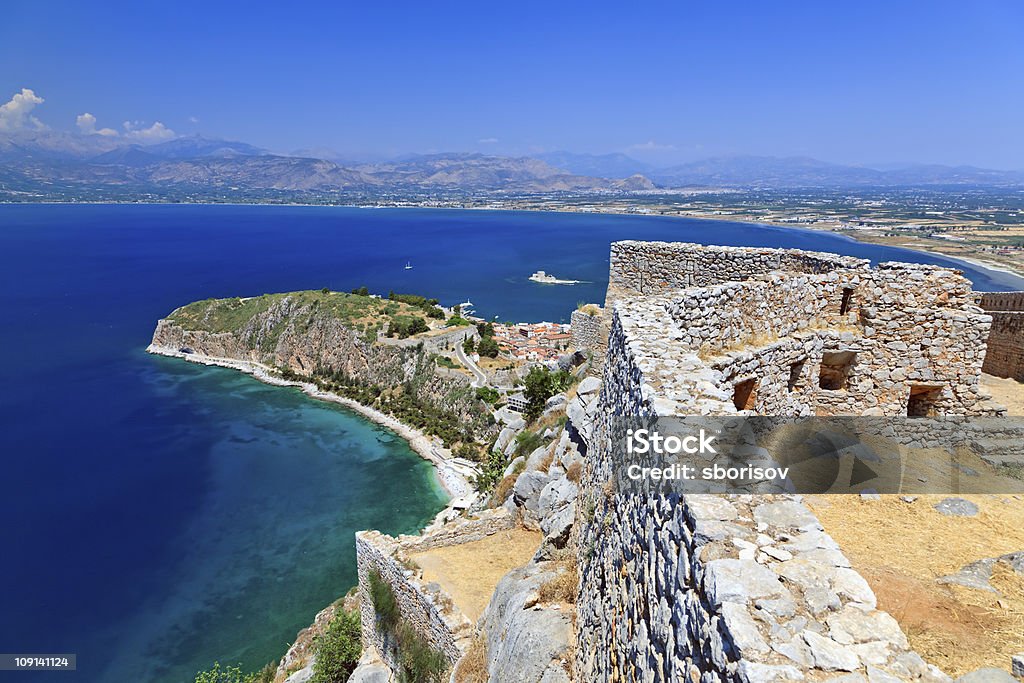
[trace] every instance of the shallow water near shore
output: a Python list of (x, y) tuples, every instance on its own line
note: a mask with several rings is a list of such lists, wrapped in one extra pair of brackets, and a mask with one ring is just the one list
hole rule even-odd
[[(314, 288), (391, 290), (436, 296), (449, 305), (471, 299), (481, 315), (517, 320), (566, 320), (579, 301), (603, 301), (611, 240), (654, 239), (827, 250), (878, 260), (909, 260), (961, 267), (948, 259), (850, 241), (837, 235), (725, 222), (626, 216), (423, 210), (369, 210), (313, 207), (91, 206), (0, 206), (0, 290), (3, 294), (0, 377), (0, 462), (3, 466), (0, 583), (4, 589), (0, 641), (9, 652), (78, 653), (79, 672), (58, 675), (62, 681), (182, 682), (217, 659), (254, 669), (282, 654), (298, 629), (355, 582), (353, 531), (367, 527), (395, 533), (420, 529), (444, 504), (431, 467), (394, 434), (341, 407), (309, 399), (295, 389), (272, 387), (230, 369), (208, 368), (143, 353), (156, 321), (177, 306), (198, 299)], [(1024, 288), (1012, 275), (965, 269), (980, 290)], [(537, 269), (586, 283), (570, 286), (536, 284), (526, 278)], [(44, 674), (18, 676), (25, 681), (56, 680)]]

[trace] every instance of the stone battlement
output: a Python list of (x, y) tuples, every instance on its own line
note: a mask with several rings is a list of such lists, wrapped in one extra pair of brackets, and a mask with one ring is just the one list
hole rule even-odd
[[(993, 412), (978, 384), (991, 317), (978, 307), (970, 283), (957, 271), (930, 266), (886, 263), (873, 270), (860, 260), (796, 251), (698, 247), (685, 244), (655, 245), (649, 251), (658, 256), (675, 255), (677, 268), (691, 262), (714, 263), (717, 273), (694, 275), (690, 280), (723, 280), (709, 285), (695, 285), (627, 297), (623, 287), (611, 303), (611, 337), (625, 350), (636, 373), (630, 380), (635, 392), (646, 386), (663, 414), (727, 414), (745, 410), (778, 415), (837, 415), (978, 414)], [(612, 245), (630, 253), (630, 262), (643, 259), (645, 243), (631, 242)], [(795, 264), (797, 271), (760, 270), (777, 264)], [(733, 281), (727, 267), (737, 268)]]
[(812, 252), (636, 242), (613, 243), (607, 307), (610, 327), (602, 388), (580, 488), (574, 537), (581, 580), (577, 608), (576, 677), (589, 681), (668, 681), (735, 682), (852, 680), (947, 682), (952, 680), (913, 651), (895, 619), (877, 608), (875, 595), (799, 496), (682, 494), (614, 495), (613, 416), (724, 415), (999, 415), (978, 384), (992, 317), (980, 308), (969, 282), (956, 270), (889, 262), (872, 269), (867, 261)]

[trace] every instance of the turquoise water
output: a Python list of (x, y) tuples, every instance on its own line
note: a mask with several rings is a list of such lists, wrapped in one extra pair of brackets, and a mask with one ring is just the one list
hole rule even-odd
[[(430, 468), (398, 437), (339, 407), (310, 400), (295, 390), (272, 387), (230, 370), (205, 368), (144, 353), (156, 320), (182, 304), (198, 299), (326, 287), (422, 293), (452, 304), (471, 299), (481, 314), (516, 320), (566, 320), (578, 301), (602, 301), (607, 281), (609, 242), (619, 239), (653, 239), (827, 250), (878, 260), (908, 260), (955, 265), (947, 259), (859, 243), (825, 233), (723, 222), (624, 216), (498, 212), (235, 206), (0, 206), (0, 517), (0, 599), (0, 652), (78, 653), (78, 673), (15, 677), (20, 681), (181, 683), (216, 659), (255, 669), (284, 652), (291, 639), (321, 609), (355, 583), (353, 531), (370, 527), (396, 534), (421, 528), (444, 504)], [(979, 289), (1024, 288), (1018, 277), (965, 268)], [(586, 283), (571, 287), (537, 285), (526, 280), (538, 268)]]

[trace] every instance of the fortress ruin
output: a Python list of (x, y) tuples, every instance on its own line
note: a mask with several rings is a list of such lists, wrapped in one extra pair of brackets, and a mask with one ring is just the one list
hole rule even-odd
[(939, 681), (952, 680), (912, 650), (896, 619), (879, 609), (873, 592), (798, 495), (609, 495), (613, 461), (610, 420), (616, 415), (648, 416), (757, 414), (779, 416), (840, 415), (910, 416), (1003, 414), (979, 386), (992, 317), (982, 309), (969, 281), (957, 271), (930, 266), (886, 262), (873, 269), (866, 260), (802, 251), (626, 241), (612, 244), (610, 282), (605, 304), (608, 341), (604, 356), (601, 400), (587, 454), (588, 468), (578, 499), (575, 535), (580, 581), (577, 615), (576, 675), (585, 681), (783, 681), (800, 680)]

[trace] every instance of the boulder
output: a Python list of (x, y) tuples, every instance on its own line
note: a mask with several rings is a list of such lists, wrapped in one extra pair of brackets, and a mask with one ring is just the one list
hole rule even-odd
[(944, 499), (934, 506), (937, 511), (946, 516), (973, 516), (977, 515), (979, 510), (978, 506), (965, 499), (952, 497)]
[(573, 502), (553, 514), (544, 518), (541, 523), (541, 529), (545, 535), (545, 541), (557, 548), (565, 547), (574, 523), (576, 512), (576, 504)]
[(571, 615), (562, 609), (537, 609), (539, 587), (556, 576), (555, 568), (546, 563), (534, 563), (510, 572), (498, 584), (482, 619), (482, 629), (487, 641), (489, 682), (494, 683), (535, 683), (539, 681), (562, 683), (569, 680), (562, 662), (569, 657), (569, 649), (572, 638)]
[(388, 683), (392, 680), (390, 671), (387, 666), (380, 662), (368, 662), (359, 664), (349, 677), (348, 683)]
[(586, 396), (597, 393), (600, 389), (601, 385), (601, 380), (595, 377), (587, 377), (581, 381), (577, 388), (577, 394), (579, 395)]
[(522, 507), (539, 521), (540, 494), (549, 481), (549, 476), (545, 473), (534, 471), (526, 471), (519, 475), (513, 487), (513, 492), (516, 504)]
[(1014, 676), (1002, 669), (992, 668), (982, 668), (964, 675), (957, 679), (957, 683), (1019, 683)]
[(576, 499), (579, 490), (576, 484), (563, 477), (549, 481), (541, 492), (539, 500), (539, 514), (543, 517), (547, 517)]

